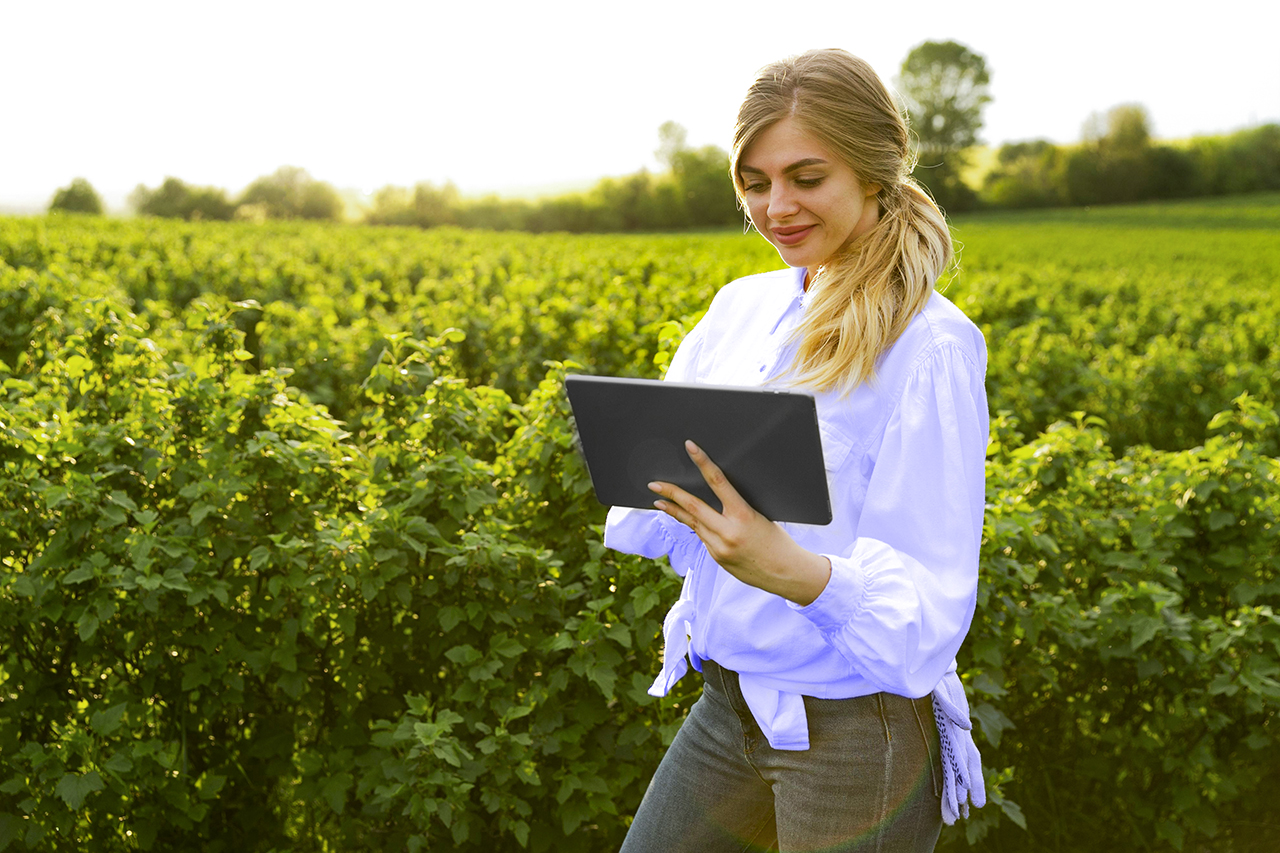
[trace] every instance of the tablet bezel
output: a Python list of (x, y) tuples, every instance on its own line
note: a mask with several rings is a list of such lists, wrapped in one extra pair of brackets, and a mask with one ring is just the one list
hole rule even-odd
[(656, 496), (646, 485), (657, 479), (677, 484), (719, 511), (723, 507), (683, 448), (684, 439), (691, 439), (705, 451), (749, 504), (771, 520), (820, 525), (830, 524), (832, 515), (815, 398), (806, 392), (756, 387), (691, 384), (632, 378), (568, 374), (564, 385), (574, 414), (576, 435), (598, 499), (604, 505), (652, 509)]

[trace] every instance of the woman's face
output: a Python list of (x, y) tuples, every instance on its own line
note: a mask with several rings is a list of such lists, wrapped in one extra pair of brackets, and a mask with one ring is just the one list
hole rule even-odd
[(874, 195), (880, 187), (861, 184), (854, 172), (789, 116), (766, 128), (743, 150), (738, 170), (751, 221), (758, 231), (778, 250), (783, 260), (791, 267), (806, 267), (813, 271), (878, 222), (879, 208)]

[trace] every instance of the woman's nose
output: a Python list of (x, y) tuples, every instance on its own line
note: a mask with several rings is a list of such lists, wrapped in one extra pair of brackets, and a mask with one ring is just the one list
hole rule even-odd
[(794, 196), (788, 188), (775, 183), (772, 187), (767, 212), (770, 219), (777, 221), (785, 219), (795, 214), (798, 210), (799, 206)]

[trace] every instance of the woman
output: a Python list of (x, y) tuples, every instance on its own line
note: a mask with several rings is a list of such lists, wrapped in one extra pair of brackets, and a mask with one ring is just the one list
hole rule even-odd
[(983, 803), (982, 780), (954, 657), (968, 629), (975, 605), (988, 424), (984, 387), (986, 350), (979, 330), (933, 287), (952, 255), (949, 228), (931, 199), (911, 180), (907, 129), (890, 95), (869, 65), (841, 50), (821, 50), (768, 66), (758, 75), (739, 111), (730, 166), (737, 192), (756, 229), (775, 246), (789, 269), (743, 278), (724, 287), (672, 359), (667, 380), (716, 384), (793, 386), (815, 394), (835, 521), (825, 526), (771, 523), (744, 502), (708, 457), (690, 443), (689, 454), (724, 505), (722, 514), (670, 483), (652, 483), (657, 511), (612, 508), (606, 528), (606, 546), (650, 557), (666, 556), (685, 584), (665, 622), (664, 668), (649, 692), (663, 696), (691, 665), (704, 676), (704, 694), (691, 709), (646, 792), (624, 845), (625, 852), (687, 850), (932, 850), (944, 821)]

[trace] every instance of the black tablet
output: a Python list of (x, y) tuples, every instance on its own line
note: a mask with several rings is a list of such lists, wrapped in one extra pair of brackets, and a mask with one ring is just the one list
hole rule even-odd
[(674, 482), (720, 512), (722, 506), (686, 452), (684, 442), (690, 439), (705, 451), (749, 504), (771, 520), (826, 525), (832, 520), (815, 400), (810, 394), (769, 389), (702, 385), (600, 376), (568, 375), (565, 381), (579, 440), (598, 500), (604, 505), (651, 508), (657, 496), (646, 487), (650, 481)]

